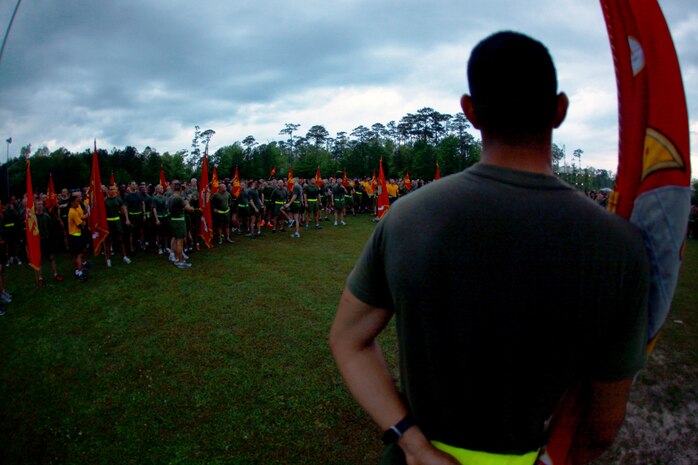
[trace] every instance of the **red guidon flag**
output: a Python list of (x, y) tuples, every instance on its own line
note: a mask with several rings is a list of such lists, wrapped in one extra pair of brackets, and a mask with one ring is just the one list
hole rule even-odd
[[(162, 189), (167, 190), (169, 186), (166, 180), (166, 179), (163, 166), (161, 166), (160, 171), (160, 185), (164, 188)], [(113, 175), (112, 178), (113, 180)]]
[(233, 181), (232, 194), (235, 198), (239, 198), (241, 194), (241, 188), (238, 168), (236, 165)]
[(109, 233), (106, 216), (106, 211), (99, 169), (97, 149), (95, 139), (94, 146), (94, 150), (90, 180), (90, 188), (88, 193), (90, 206), (89, 219), (89, 226), (92, 233), (94, 255), (98, 255), (106, 238)]
[[(668, 27), (656, 0), (601, 0), (615, 66), (619, 106), (619, 162), (615, 188), (609, 200), (608, 209), (627, 219), (642, 230), (646, 248), (651, 256), (651, 280), (648, 310), (648, 355), (652, 350), (667, 316), (677, 283), (690, 207), (690, 157), (688, 115), (679, 64)], [(539, 465), (568, 465), (567, 456), (579, 423), (578, 389), (571, 388), (551, 422), (548, 443), (538, 460)]]
[(406, 170), (404, 178), (404, 183), (405, 187), (409, 192), (412, 188), (411, 180), (410, 178), (408, 170)]
[(439, 180), (441, 176), (440, 173), (440, 168), (438, 162), (438, 160), (436, 163), (435, 178), (433, 179), (438, 180)]
[(375, 171), (373, 171), (372, 176), (371, 183), (371, 187), (373, 190), (375, 192), (377, 188), (377, 183)]
[(210, 205), (210, 198), (208, 184), (208, 164), (207, 155), (205, 151), (203, 161), (201, 179), (199, 183), (199, 200), (202, 211), (200, 231), (200, 236), (208, 248), (210, 248), (213, 235), (212, 226), (212, 219)]
[(378, 186), (379, 190), (377, 202), (377, 210), (378, 218), (381, 219), (390, 208), (389, 199), (387, 190), (385, 177), (381, 158), (379, 167)]
[(292, 167), (289, 167), (288, 175), (287, 180), (287, 189), (290, 191), (292, 191), (294, 183), (293, 182), (293, 178)]
[(690, 158), (688, 113), (680, 69), (670, 32), (657, 1), (601, 0), (613, 52), (618, 86), (619, 110), (619, 163), (616, 185), (609, 202), (609, 209), (628, 219), (642, 230), (646, 247), (652, 257), (649, 311), (649, 337), (656, 338), (667, 316), (677, 283), (690, 206)]
[(110, 184), (108, 185), (112, 186), (116, 184), (115, 181), (114, 176), (112, 171), (111, 173), (110, 180)]
[(349, 186), (349, 182), (347, 177), (346, 168), (344, 168), (343, 176), (342, 179), (342, 183), (345, 188), (346, 188)]
[(275, 175), (276, 171), (276, 166), (274, 166), (271, 171), (269, 176), (270, 180)]
[(26, 229), (26, 240), (29, 263), (34, 270), (39, 271), (41, 266), (41, 250), (39, 230), (35, 212), (34, 197), (31, 177), (30, 162), (27, 158), (26, 184), (27, 188), (27, 198), (25, 223)]
[(316, 184), (317, 186), (322, 187), (324, 183), (322, 179), (319, 166), (318, 165), (315, 176)]
[(44, 207), (50, 214), (57, 205), (57, 195), (55, 191), (54, 183), (53, 182), (52, 176), (50, 173), (49, 180), (47, 190), (47, 196), (46, 200), (44, 204)]
[(212, 175), (211, 190), (212, 194), (214, 194), (219, 191), (218, 190), (220, 182), (218, 177), (217, 170), (216, 166), (214, 164)]

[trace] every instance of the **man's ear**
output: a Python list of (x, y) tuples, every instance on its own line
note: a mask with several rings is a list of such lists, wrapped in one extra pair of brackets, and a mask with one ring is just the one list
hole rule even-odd
[(557, 128), (561, 125), (564, 120), (566, 116), (569, 105), (569, 100), (565, 93), (561, 92), (557, 97), (557, 106), (556, 113), (555, 117), (553, 121), (553, 128)]
[(480, 129), (479, 123), (475, 114), (474, 107), (471, 96), (464, 94), (461, 98), (461, 107), (466, 117), (470, 122), (475, 129)]

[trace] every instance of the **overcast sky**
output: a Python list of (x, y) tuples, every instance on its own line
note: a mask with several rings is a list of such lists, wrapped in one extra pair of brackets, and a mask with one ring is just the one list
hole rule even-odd
[[(78, 152), (91, 146), (95, 137), (100, 148), (134, 146), (141, 150), (150, 145), (160, 152), (190, 149), (194, 125), (216, 130), (210, 151), (252, 135), (261, 143), (282, 138), (278, 134), (286, 123), (299, 123), (301, 136), (314, 124), (324, 125), (331, 135), (380, 122), (384, 124), (427, 106), (451, 115), (459, 111), (459, 97), (468, 90), (465, 74), (467, 56), (477, 41), (498, 30), (509, 29), (529, 34), (547, 44), (558, 67), (559, 85), (570, 97), (571, 105), (567, 120), (555, 134), (555, 141), (570, 153), (577, 148), (584, 150), (582, 165), (617, 170), (617, 101), (612, 59), (599, 2), (586, 0), (490, 1), (443, 0), (432, 2), (421, 0), (348, 0), (291, 2), (278, 0), (191, 1), (169, 0), (22, 0), (0, 67), (0, 136), (13, 138), (9, 156), (17, 156), (21, 146), (32, 143), (32, 152), (45, 144), (52, 151), (62, 146)], [(698, 3), (694, 0), (660, 0), (673, 35), (681, 64), (691, 121), (692, 163), (698, 167)], [(0, 1), (0, 30), (4, 33), (16, 1)]]

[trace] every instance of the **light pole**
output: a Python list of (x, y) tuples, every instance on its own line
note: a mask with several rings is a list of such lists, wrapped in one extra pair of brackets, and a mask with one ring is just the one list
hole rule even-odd
[(9, 152), (10, 144), (12, 143), (12, 139), (10, 136), (6, 141), (7, 145), (6, 170), (6, 198), (8, 202), (9, 200)]

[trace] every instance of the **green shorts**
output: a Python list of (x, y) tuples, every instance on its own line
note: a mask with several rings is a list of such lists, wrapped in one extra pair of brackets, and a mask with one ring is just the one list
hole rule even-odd
[(109, 232), (111, 237), (120, 236), (124, 235), (123, 234), (123, 229), (122, 225), (121, 218), (119, 218), (115, 220), (109, 220), (107, 221)]
[(308, 200), (308, 205), (307, 210), (312, 213), (318, 211), (318, 202), (317, 200), (313, 201), (312, 200)]
[(226, 212), (214, 212), (212, 219), (214, 223), (214, 227), (224, 227), (229, 225), (230, 221), (230, 214), (229, 210)]
[(187, 234), (187, 230), (186, 223), (184, 217), (176, 218), (172, 217), (170, 223), (171, 228), (174, 239), (181, 239), (185, 238)]
[(281, 210), (284, 204), (285, 203), (275, 203), (272, 215), (274, 217), (280, 216), (281, 214)]
[(290, 208), (290, 212), (293, 214), (298, 214), (302, 213), (302, 205), (300, 201), (297, 200), (292, 202)]
[(334, 206), (336, 210), (344, 209), (345, 207), (344, 199), (343, 198), (341, 199), (335, 199), (334, 202)]

